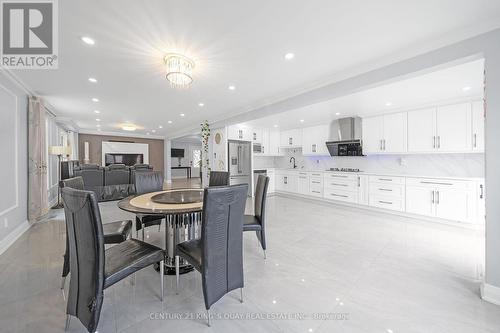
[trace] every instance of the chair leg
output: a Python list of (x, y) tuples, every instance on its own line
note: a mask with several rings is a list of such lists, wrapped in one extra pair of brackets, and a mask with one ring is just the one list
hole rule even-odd
[(243, 288), (240, 288), (240, 302), (243, 303), (244, 302), (243, 293)]
[(142, 241), (144, 241), (145, 237), (144, 224), (141, 229), (142, 229)]
[(65, 332), (69, 329), (71, 317), (68, 313), (66, 316), (65, 331)]
[(160, 266), (160, 270), (161, 288), (161, 300), (163, 303), (164, 299), (164, 260), (163, 260), (159, 262)]
[(64, 290), (66, 278), (66, 276), (64, 276), (61, 278), (61, 282), (60, 289), (63, 290)]
[(266, 250), (263, 250), (264, 259), (267, 259), (266, 252)]
[(161, 222), (158, 226), (158, 232), (162, 231), (161, 230)]
[(208, 308), (207, 313), (207, 326), (210, 327), (211, 327), (210, 316), (210, 311)]
[(179, 256), (175, 256), (175, 262), (176, 280), (176, 293), (178, 296), (179, 292)]

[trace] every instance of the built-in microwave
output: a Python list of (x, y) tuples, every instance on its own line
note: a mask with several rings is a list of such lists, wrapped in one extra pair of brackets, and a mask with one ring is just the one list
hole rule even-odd
[(258, 143), (253, 143), (253, 153), (260, 154), (260, 153), (264, 153), (264, 146), (263, 148), (262, 144)]

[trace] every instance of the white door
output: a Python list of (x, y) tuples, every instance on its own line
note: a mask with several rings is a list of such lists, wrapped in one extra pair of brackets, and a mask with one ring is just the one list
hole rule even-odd
[(407, 116), (408, 118), (408, 152), (430, 152), (435, 150), (436, 139), (435, 136), (435, 117), (436, 113), (434, 108), (427, 109), (412, 111), (408, 112)]
[(383, 116), (373, 117), (363, 118), (362, 123), (363, 150), (363, 154), (378, 153), (382, 152), (383, 126)]
[(191, 173), (192, 177), (197, 178), (200, 176), (201, 158), (202, 153), (201, 148), (201, 146), (190, 146), (190, 159)]
[(389, 153), (403, 153), (407, 151), (407, 145), (406, 147), (407, 137), (407, 113), (398, 113), (392, 114), (384, 115), (383, 120), (383, 132), (384, 134), (383, 151)]
[(434, 188), (428, 187), (406, 186), (406, 212), (416, 214), (430, 216), (435, 216), (434, 206), (434, 202), (435, 199)]
[(484, 151), (484, 107), (482, 101), (478, 101), (473, 103), (472, 104), (472, 149), (475, 151)]
[(435, 202), (436, 210), (436, 216), (440, 218), (451, 220), (460, 221), (469, 221), (469, 216), (468, 212), (472, 209), (469, 206), (469, 192), (465, 190), (453, 189), (437, 189), (436, 192)]
[(463, 103), (461, 104), (451, 105), (437, 108), (436, 115), (437, 140), (436, 144), (438, 151), (449, 152), (458, 152), (470, 150), (471, 144), (470, 128), (471, 128), (471, 103)]

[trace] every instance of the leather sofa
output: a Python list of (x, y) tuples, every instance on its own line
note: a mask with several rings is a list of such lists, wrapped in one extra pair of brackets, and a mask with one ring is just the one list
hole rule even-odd
[(80, 176), (82, 177), (85, 185), (85, 190), (92, 191), (96, 194), (96, 198), (101, 202), (104, 201), (119, 200), (135, 193), (134, 178), (136, 172), (153, 172), (153, 168), (149, 165), (145, 164), (140, 164), (130, 167), (126, 166), (123, 164), (115, 164), (105, 167), (94, 164), (84, 164), (74, 168), (74, 177)]

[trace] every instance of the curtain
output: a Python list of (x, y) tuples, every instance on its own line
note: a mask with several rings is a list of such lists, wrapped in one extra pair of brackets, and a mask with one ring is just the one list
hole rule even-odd
[(28, 120), (28, 157), (29, 161), (28, 178), (29, 185), (28, 190), (28, 217), (31, 222), (47, 213), (49, 209), (47, 195), (47, 166), (46, 155), (48, 147), (46, 145), (46, 111), (40, 100), (35, 97), (29, 97)]

